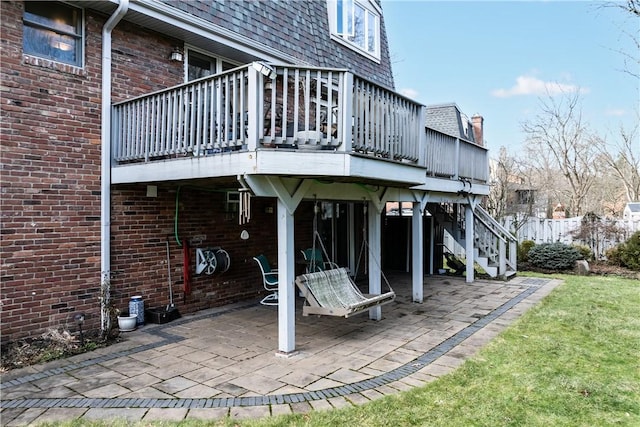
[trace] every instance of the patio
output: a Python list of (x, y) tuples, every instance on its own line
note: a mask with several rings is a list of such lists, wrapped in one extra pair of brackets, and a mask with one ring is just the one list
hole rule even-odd
[(302, 299), (297, 300), (296, 323), (297, 353), (287, 358), (277, 356), (277, 308), (262, 306), (253, 301), (200, 312), (163, 325), (148, 325), (126, 334), (127, 341), (94, 352), (2, 374), (1, 423), (7, 426), (76, 418), (99, 419), (123, 417), (129, 420), (181, 420), (187, 418), (218, 419), (223, 417), (248, 418), (358, 405), (383, 396), (423, 385), (455, 369), (561, 282), (557, 280), (517, 277), (508, 282), (479, 280), (468, 285), (462, 278), (443, 276), (425, 277), (424, 304), (411, 303), (411, 275), (390, 275), (389, 279), (398, 296), (394, 302), (384, 306), (382, 322), (373, 322), (365, 314), (348, 318), (301, 316)]

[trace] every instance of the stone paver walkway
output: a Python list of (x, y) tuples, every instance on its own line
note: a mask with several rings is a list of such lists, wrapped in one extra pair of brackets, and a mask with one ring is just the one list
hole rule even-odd
[(556, 280), (517, 277), (508, 282), (478, 280), (471, 285), (456, 277), (426, 277), (423, 304), (412, 303), (409, 275), (399, 275), (390, 278), (397, 295), (396, 301), (383, 307), (383, 321), (371, 321), (365, 313), (348, 319), (331, 317), (302, 317), (300, 299), (296, 319), (296, 354), (286, 358), (277, 356), (277, 309), (253, 303), (234, 305), (200, 312), (163, 325), (148, 325), (126, 334), (126, 341), (93, 352), (5, 373), (1, 377), (0, 420), (1, 426), (21, 426), (39, 422), (81, 418), (90, 419), (165, 420), (237, 418), (241, 419), (358, 405), (380, 397), (423, 385), (453, 370), (560, 283)]

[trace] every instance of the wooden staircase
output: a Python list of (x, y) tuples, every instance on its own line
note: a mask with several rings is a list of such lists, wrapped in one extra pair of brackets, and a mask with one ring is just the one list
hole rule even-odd
[[(517, 274), (517, 239), (512, 234), (493, 218), (480, 206), (476, 206), (473, 217), (474, 225), (474, 262), (484, 269), (490, 277), (497, 277), (507, 280)], [(460, 246), (466, 247), (465, 237), (465, 223), (464, 212), (457, 208), (458, 206), (451, 204), (439, 204), (432, 214), (437, 222), (441, 224)]]

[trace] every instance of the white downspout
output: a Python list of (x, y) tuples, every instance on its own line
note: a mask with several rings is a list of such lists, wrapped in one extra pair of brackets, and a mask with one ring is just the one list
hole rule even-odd
[(112, 60), (111, 56), (112, 46), (111, 32), (128, 11), (129, 0), (120, 0), (118, 7), (105, 24), (102, 31), (102, 93), (101, 124), (101, 327), (102, 333), (110, 332), (110, 307), (111, 303), (110, 288), (110, 224), (111, 205), (110, 201), (111, 183), (111, 70)]

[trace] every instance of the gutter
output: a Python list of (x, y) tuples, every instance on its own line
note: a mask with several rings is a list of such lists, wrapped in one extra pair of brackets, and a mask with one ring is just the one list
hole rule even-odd
[(110, 229), (111, 205), (110, 200), (111, 182), (111, 75), (112, 31), (128, 11), (129, 5), (129, 0), (120, 0), (117, 8), (104, 25), (102, 32), (102, 98), (101, 119), (101, 283), (101, 327), (103, 334), (111, 329), (110, 308), (111, 304), (110, 287), (111, 264), (110, 259)]

